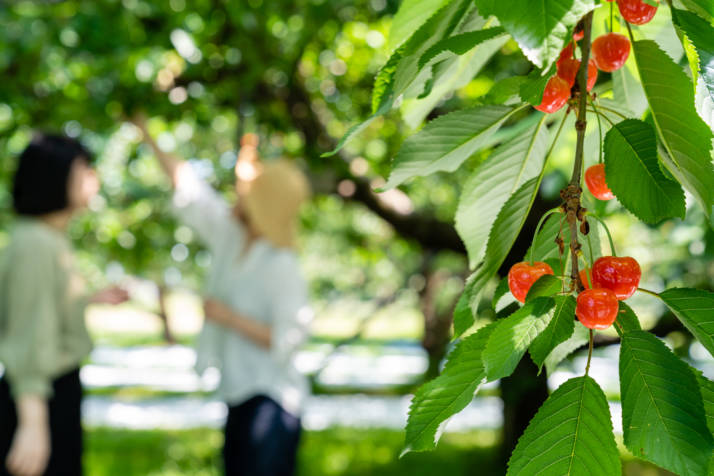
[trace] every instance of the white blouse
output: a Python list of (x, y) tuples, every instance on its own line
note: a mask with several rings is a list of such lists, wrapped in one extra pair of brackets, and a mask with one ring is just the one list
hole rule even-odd
[(180, 167), (173, 203), (176, 214), (180, 221), (193, 228), (212, 254), (212, 263), (204, 291), (205, 295), (221, 300), (239, 314), (271, 326), (271, 349), (265, 349), (237, 332), (206, 321), (197, 341), (197, 371), (202, 374), (208, 367), (215, 367), (222, 372), (217, 394), (230, 405), (237, 405), (259, 394), (272, 398), (291, 414), (300, 415), (305, 397), (309, 391), (307, 379), (293, 366), (295, 353), (308, 336), (312, 313), (308, 305), (307, 286), (302, 276), (296, 254), (291, 250), (275, 247), (265, 240), (258, 238), (244, 254), (245, 231), (242, 225), (233, 215), (228, 203), (188, 165)]

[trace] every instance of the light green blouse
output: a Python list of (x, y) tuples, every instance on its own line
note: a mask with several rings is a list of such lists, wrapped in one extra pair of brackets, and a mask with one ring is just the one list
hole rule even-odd
[(66, 236), (38, 220), (22, 218), (17, 221), (11, 234), (10, 243), (0, 254), (0, 361), (3, 365), (14, 395), (31, 394), (50, 397), (52, 393), (52, 381), (56, 378), (78, 366), (90, 351), (92, 346), (84, 321), (84, 310), (87, 303), (84, 284), (73, 268), (73, 258), (72, 251)]

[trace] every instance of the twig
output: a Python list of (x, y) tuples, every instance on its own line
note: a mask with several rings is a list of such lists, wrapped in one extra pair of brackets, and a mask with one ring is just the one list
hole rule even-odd
[(589, 340), (588, 355), (585, 373), (586, 377), (589, 373), (590, 365), (591, 361), (593, 348), (594, 344), (593, 330), (589, 328)]

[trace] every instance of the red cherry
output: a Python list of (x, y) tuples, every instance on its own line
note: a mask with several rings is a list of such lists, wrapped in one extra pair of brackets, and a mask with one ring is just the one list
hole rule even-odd
[(543, 94), (543, 99), (540, 105), (534, 107), (535, 109), (547, 113), (553, 113), (564, 107), (570, 96), (570, 87), (568, 82), (556, 75), (555, 75), (549, 79)]
[(621, 68), (625, 63), (629, 56), (630, 50), (630, 43), (627, 37), (618, 33), (610, 33), (597, 37), (592, 44), (592, 53), (594, 62), (599, 69), (606, 72), (612, 72)]
[(584, 30), (578, 30), (580, 31), (575, 31), (573, 34), (573, 39), (574, 41), (578, 41), (582, 39), (584, 36)]
[[(566, 59), (574, 58), (574, 44), (573, 42), (569, 42), (566, 47), (562, 50), (559, 56), (559, 60)], [(560, 63), (560, 61), (557, 62)]]
[(508, 280), (509, 288), (513, 296), (520, 302), (525, 302), (526, 297), (532, 285), (542, 276), (547, 274), (554, 275), (552, 268), (547, 263), (541, 262), (534, 262), (532, 266), (527, 262), (521, 262), (512, 266), (508, 274)]
[(642, 25), (647, 23), (656, 15), (657, 8), (648, 4), (641, 0), (616, 0), (621, 14), (624, 19), (631, 24)]
[(585, 182), (588, 189), (594, 197), (600, 200), (610, 200), (614, 198), (614, 195), (607, 185), (605, 175), (605, 168), (604, 164), (597, 164), (588, 168), (585, 173)]
[(588, 70), (587, 91), (591, 91), (597, 81), (598, 73), (597, 67), (594, 61), (590, 58), (588, 65)]
[(556, 64), (557, 68), (557, 75), (569, 83), (570, 88), (574, 85), (577, 73), (580, 65), (580, 61), (574, 58), (573, 50), (574, 50), (572, 41), (561, 52), (559, 59)]
[(613, 324), (617, 317), (619, 306), (617, 298), (613, 292), (607, 289), (599, 288), (585, 290), (577, 296), (576, 307), (576, 315), (581, 323), (586, 327), (590, 329), (606, 329)]
[[(557, 75), (569, 83), (570, 88), (575, 84), (581, 61), (570, 56), (564, 56), (564, 54), (568, 48), (566, 48), (561, 55), (561, 56), (557, 63)], [(588, 75), (587, 90), (590, 91), (596, 83), (598, 74), (596, 65), (591, 59), (588, 64)]]
[(631, 257), (622, 257), (604, 256), (595, 261), (592, 271), (593, 281), (598, 287), (608, 289), (615, 293), (618, 300), (625, 300), (632, 296), (637, 289), (641, 278), (641, 269), (637, 261)]

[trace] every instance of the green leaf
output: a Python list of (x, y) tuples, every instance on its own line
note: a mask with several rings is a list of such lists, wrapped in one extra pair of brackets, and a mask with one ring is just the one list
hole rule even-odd
[[(426, 51), (439, 41), (452, 35), (455, 30), (473, 4), (468, 0), (453, 0), (447, 4), (435, 14), (401, 47), (402, 57), (397, 66), (393, 79), (392, 90), (392, 97), (389, 102), (393, 104), (398, 97), (418, 97), (423, 91), (423, 85), (431, 76), (431, 70), (419, 68), (419, 60)], [(382, 103), (373, 99), (373, 109), (375, 103)]]
[(537, 280), (533, 284), (529, 290), (526, 297), (526, 302), (528, 302), (539, 297), (550, 297), (562, 291), (563, 283), (561, 280), (553, 275), (543, 275)]
[(550, 312), (555, 304), (554, 299), (547, 297), (542, 297), (526, 303), (523, 307), (507, 318), (497, 321), (498, 325), (490, 337), (482, 355), (488, 381), (493, 381), (507, 376), (512, 373), (531, 343), (541, 331), (545, 329), (552, 316)]
[(541, 69), (548, 69), (558, 56), (566, 41), (570, 39), (573, 29), (582, 16), (595, 8), (595, 2), (591, 0), (543, 0), (536, 2), (529, 0), (511, 0), (507, 1), (481, 0), (476, 0), (476, 4), (484, 15), (491, 13), (495, 15), (507, 32), (511, 34), (517, 42), (528, 59)]
[(681, 0), (682, 4), (690, 11), (697, 13), (711, 23), (714, 21), (714, 2), (711, 2), (711, 0)]
[(613, 90), (614, 100), (632, 111), (633, 115), (640, 118), (648, 107), (647, 100), (639, 81), (635, 77), (627, 66), (625, 66), (611, 73), (613, 81)]
[(394, 160), (393, 168), (385, 189), (393, 188), (411, 177), (428, 175), (438, 171), (454, 171), (469, 157), (480, 149), (485, 140), (499, 128), (504, 121), (520, 108), (492, 105), (456, 111), (440, 117), (428, 123), (422, 130), (406, 139)]
[[(484, 287), (493, 276), (504, 261), (519, 234), (535, 198), (542, 176), (542, 172), (541, 175), (526, 182), (510, 197), (499, 213), (493, 226), (486, 249), (485, 258), (481, 265), (468, 279), (465, 291), (468, 295), (471, 308), (474, 312), (480, 294)], [(457, 327), (469, 327), (473, 322), (467, 324), (462, 322)]]
[(473, 313), (469, 304), (469, 293), (465, 290), (461, 295), (454, 309), (453, 321), (454, 323), (454, 332), (456, 336), (460, 335), (473, 325), (474, 321)]
[[(564, 215), (560, 213), (556, 213), (549, 217), (538, 232), (533, 242), (527, 251), (523, 259), (525, 261), (530, 260), (531, 254), (531, 248), (533, 248), (533, 261), (544, 261), (551, 258), (559, 258), (559, 249), (555, 239), (561, 228), (561, 221), (564, 220)], [(567, 232), (567, 223), (563, 223), (563, 230), (562, 239), (569, 241), (569, 235)]]
[[(499, 302), (506, 294), (510, 292), (508, 281), (508, 277), (506, 276), (500, 280), (494, 293), (492, 300), (492, 305), (495, 310)], [(467, 305), (468, 307), (468, 300)]]
[(360, 133), (366, 129), (380, 114), (377, 114), (370, 117), (364, 121), (360, 123), (354, 125), (348, 129), (348, 130), (339, 141), (335, 148), (328, 152), (321, 154), (321, 157), (325, 158), (333, 156), (339, 152), (352, 138)]
[(466, 246), (469, 256), (470, 266), (474, 266), (483, 259), (489, 234), (499, 212), (509, 197), (526, 181), (538, 175), (542, 169), (548, 141), (548, 132), (545, 114), (540, 121), (520, 135), (499, 147), (482, 163), (474, 171), (466, 183), (462, 192), (455, 218), (456, 228)]
[(507, 104), (520, 99), (520, 88), (527, 80), (527, 76), (510, 76), (500, 80), (495, 83), (483, 99), (485, 104)]
[(662, 159), (668, 169), (678, 181), (694, 195), (701, 204), (710, 223), (714, 223), (714, 172), (710, 154), (712, 133), (696, 112), (692, 84), (680, 66), (675, 63), (653, 41), (643, 40), (635, 42), (633, 47), (637, 65), (659, 135), (668, 153)]
[(714, 434), (714, 382), (703, 376), (702, 372), (695, 368), (689, 367), (694, 374), (700, 389), (704, 409), (706, 416), (706, 421), (709, 431)]
[(696, 88), (695, 99), (695, 106), (698, 113), (711, 130), (714, 131), (714, 101), (709, 94), (704, 83), (703, 79), (699, 77)]
[(615, 442), (609, 408), (604, 392), (592, 378), (584, 376), (571, 379), (564, 383), (550, 396), (539, 410), (520, 439), (508, 463), (508, 476), (528, 476), (539, 475), (546, 476), (579, 475), (598, 476), (615, 476), (621, 474), (620, 456)]
[(555, 306), (552, 311), (553, 315), (548, 325), (535, 339), (530, 346), (529, 352), (533, 361), (538, 367), (540, 371), (546, 359), (549, 355), (557, 346), (566, 341), (572, 336), (574, 331), (576, 302), (574, 296), (554, 296)]
[(714, 355), (714, 293), (698, 289), (682, 288), (673, 288), (660, 293), (659, 296), (675, 315), (712, 355)]
[(403, 0), (398, 11), (392, 20), (388, 42), (388, 47), (391, 52), (397, 48), (410, 38), (430, 17), (447, 3), (447, 0)]
[(686, 210), (684, 192), (677, 182), (667, 179), (660, 170), (657, 153), (657, 141), (655, 132), (647, 122), (634, 119), (628, 119), (613, 126), (606, 134), (604, 146), (607, 184), (623, 205), (638, 218), (646, 223), (655, 224), (666, 218), (675, 217), (684, 218)]
[(442, 53), (448, 51), (457, 55), (463, 55), (478, 45), (483, 42), (505, 34), (505, 30), (501, 27), (490, 28), (462, 33), (443, 39), (431, 47), (423, 54), (419, 60), (419, 68), (422, 68), (437, 56)]
[(678, 27), (682, 29), (695, 48), (699, 61), (699, 71), (710, 93), (710, 97), (714, 100), (714, 27), (696, 14), (681, 10), (673, 9), (673, 18)]
[(650, 333), (642, 331), (631, 331), (622, 336), (620, 354), (620, 374), (624, 439), (625, 445), (633, 454), (678, 474), (687, 475), (706, 475), (714, 444), (714, 440), (707, 427), (701, 394), (695, 376), (686, 364), (672, 353), (663, 343)]
[[(455, 90), (466, 86), (481, 70), (508, 40), (508, 35), (501, 35), (485, 41), (458, 56), (447, 54), (439, 55), (437, 59), (446, 56), (446, 59), (439, 62), (439, 68), (431, 74), (430, 80), (433, 84), (427, 95), (422, 94), (417, 98), (406, 97), (401, 107), (402, 116), (407, 125), (413, 129), (417, 128), (434, 108), (442, 101), (445, 96)], [(485, 19), (479, 16), (477, 11), (474, 9), (462, 22), (453, 36), (472, 33), (488, 28), (496, 23), (495, 18)]]
[(579, 323), (575, 323), (574, 333), (565, 341), (554, 348), (545, 360), (546, 374), (551, 375), (562, 361), (573, 352), (587, 344), (589, 340), (589, 330)]
[(634, 331), (641, 330), (641, 326), (637, 317), (633, 310), (623, 301), (619, 301), (619, 312), (614, 326), (620, 337), (622, 337), (624, 333)]
[(394, 52), (378, 73), (375, 79), (372, 92), (372, 112), (373, 116), (377, 116), (385, 114), (392, 108), (394, 97), (394, 90), (393, 83), (395, 74), (399, 64), (407, 53), (408, 49), (408, 44)]
[(555, 67), (553, 66), (547, 72), (543, 73), (536, 69), (533, 70), (528, 76), (526, 80), (520, 87), (519, 93), (522, 100), (534, 106), (540, 105), (543, 100), (543, 93), (548, 82), (555, 72)]
[(405, 447), (403, 453), (433, 449), (439, 436), (439, 430), (443, 422), (466, 407), (472, 400), (475, 393), (486, 376), (481, 356), (486, 343), (496, 327), (496, 321), (460, 341), (449, 355), (448, 360), (440, 376), (422, 386), (416, 393), (411, 403), (406, 429)]
[(372, 95), (372, 115), (364, 121), (351, 127), (339, 142), (335, 149), (322, 155), (324, 157), (335, 155), (348, 142), (367, 127), (376, 118), (389, 112), (398, 98), (414, 83), (423, 84), (428, 80), (428, 75), (418, 75), (418, 60), (425, 51), (441, 39), (449, 36), (471, 3), (466, 0), (458, 0), (453, 2), (432, 2), (426, 6), (425, 11), (435, 7), (429, 16), (422, 19), (421, 15), (412, 15), (405, 11), (404, 21), (414, 25), (422, 23), (395, 52), (394, 51), (375, 79)]

